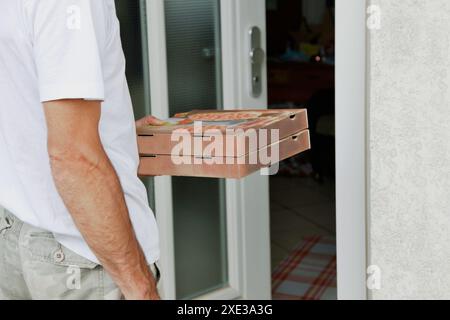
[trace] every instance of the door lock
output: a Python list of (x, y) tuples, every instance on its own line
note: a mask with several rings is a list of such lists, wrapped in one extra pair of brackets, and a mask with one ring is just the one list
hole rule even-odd
[(251, 95), (256, 98), (260, 97), (263, 91), (262, 72), (266, 56), (265, 52), (262, 48), (262, 40), (261, 31), (259, 27), (253, 26), (255, 27), (250, 28), (249, 34), (250, 36), (250, 52), (251, 78)]

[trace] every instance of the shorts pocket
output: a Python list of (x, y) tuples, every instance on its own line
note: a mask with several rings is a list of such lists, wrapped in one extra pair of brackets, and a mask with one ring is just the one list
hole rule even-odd
[(30, 231), (26, 236), (26, 246), (32, 258), (44, 262), (51, 263), (58, 266), (67, 267), (76, 266), (80, 268), (90, 269), (94, 269), (99, 265), (77, 254), (76, 253), (60, 244), (55, 238), (53, 234), (45, 231)]
[(14, 222), (14, 221), (10, 216), (2, 214), (1, 216), (0, 214), (0, 235), (4, 236), (6, 239), (6, 235), (8, 231), (12, 229)]
[(158, 263), (154, 263), (155, 272), (154, 273), (156, 274), (154, 274), (157, 285), (160, 281), (161, 277), (161, 273), (159, 268), (157, 264)]

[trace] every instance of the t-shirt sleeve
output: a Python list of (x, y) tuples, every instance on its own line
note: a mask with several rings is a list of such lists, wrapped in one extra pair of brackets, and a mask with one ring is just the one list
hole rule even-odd
[(103, 48), (105, 33), (105, 22), (97, 19), (105, 19), (106, 13), (100, 12), (102, 7), (93, 3), (100, 0), (39, 0), (30, 1), (25, 11), (33, 47), (33, 51), (38, 78), (41, 102), (64, 99), (104, 100), (104, 83), (101, 60), (101, 52)]

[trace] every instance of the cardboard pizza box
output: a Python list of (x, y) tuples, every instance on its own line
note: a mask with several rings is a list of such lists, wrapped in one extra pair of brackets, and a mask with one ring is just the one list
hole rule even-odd
[[(147, 126), (138, 128), (138, 144), (140, 154), (149, 157), (157, 155), (165, 155), (169, 156), (174, 154), (188, 156), (205, 156), (205, 149), (207, 157), (230, 157), (239, 158), (251, 153), (308, 128), (307, 109), (279, 109), (277, 110), (234, 110), (230, 111), (206, 110), (199, 110), (175, 115), (175, 117), (167, 120), (166, 125), (160, 126)], [(180, 142), (186, 142), (184, 147), (180, 149)], [(215, 148), (210, 148), (212, 144)]]
[(178, 176), (201, 177), (216, 178), (239, 179), (243, 178), (259, 170), (273, 165), (283, 160), (310, 149), (310, 137), (309, 130), (301, 130), (269, 145), (239, 157), (205, 157), (189, 155), (181, 156), (152, 154), (154, 155), (141, 155), (139, 171), (139, 175), (144, 176)]

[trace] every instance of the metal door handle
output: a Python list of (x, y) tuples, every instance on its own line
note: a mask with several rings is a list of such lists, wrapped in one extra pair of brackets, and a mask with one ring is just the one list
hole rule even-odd
[(251, 95), (256, 98), (261, 96), (263, 89), (262, 76), (262, 72), (266, 54), (262, 48), (262, 42), (261, 31), (259, 27), (253, 26), (255, 27), (250, 28), (249, 34), (250, 36), (250, 53), (249, 53), (251, 68)]

